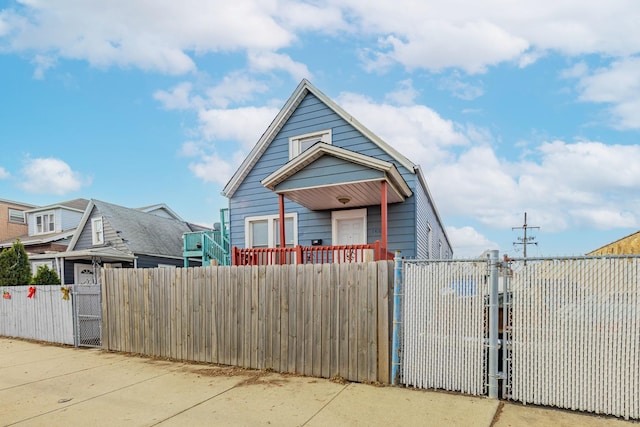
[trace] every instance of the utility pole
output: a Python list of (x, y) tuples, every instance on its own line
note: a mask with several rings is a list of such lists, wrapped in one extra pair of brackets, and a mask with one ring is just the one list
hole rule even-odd
[(512, 243), (515, 245), (523, 245), (524, 251), (524, 257), (526, 260), (527, 254), (527, 245), (537, 245), (537, 243), (534, 236), (527, 236), (527, 229), (540, 229), (540, 227), (534, 226), (527, 226), (527, 214), (525, 211), (524, 216), (524, 222), (523, 226), (519, 227), (512, 227), (512, 230), (521, 229), (523, 230), (523, 237), (518, 237), (518, 241)]

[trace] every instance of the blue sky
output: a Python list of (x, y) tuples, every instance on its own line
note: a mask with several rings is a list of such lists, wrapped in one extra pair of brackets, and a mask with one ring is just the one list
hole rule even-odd
[(518, 256), (515, 245), (525, 210), (539, 245), (529, 248), (529, 255), (580, 255), (640, 229), (640, 25), (640, 4), (633, 1), (566, 0), (501, 2), (346, 0), (287, 1), (237, 0), (233, 2), (196, 0), (143, 2), (130, 0), (37, 2), (0, 0), (0, 198), (42, 205), (79, 197), (94, 198), (131, 207), (165, 203), (187, 220), (211, 225), (227, 202), (219, 192), (302, 78), (306, 78), (377, 134), (422, 167), (458, 257), (476, 256), (487, 248)]

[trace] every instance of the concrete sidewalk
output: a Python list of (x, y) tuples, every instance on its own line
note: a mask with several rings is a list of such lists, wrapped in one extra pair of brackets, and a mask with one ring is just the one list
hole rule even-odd
[(392, 387), (381, 387), (353, 383), (341, 384), (327, 380), (217, 366), (170, 362), (93, 350), (47, 345), (0, 337), (0, 425), (61, 426), (194, 426), (209, 425), (334, 426), (338, 425), (361, 426), (605, 426), (639, 425), (612, 418), (605, 418), (563, 411), (511, 404), (488, 399), (438, 392)]

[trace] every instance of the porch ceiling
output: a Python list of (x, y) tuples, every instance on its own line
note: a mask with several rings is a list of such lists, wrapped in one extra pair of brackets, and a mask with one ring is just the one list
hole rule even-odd
[[(286, 198), (312, 210), (328, 210), (363, 207), (381, 204), (381, 180), (371, 180), (373, 181), (355, 182), (351, 182), (329, 186), (297, 189), (278, 192), (279, 194), (283, 194)], [(396, 203), (404, 201), (404, 197), (398, 193), (392, 185), (388, 185), (388, 203)], [(349, 198), (345, 204), (337, 199)]]

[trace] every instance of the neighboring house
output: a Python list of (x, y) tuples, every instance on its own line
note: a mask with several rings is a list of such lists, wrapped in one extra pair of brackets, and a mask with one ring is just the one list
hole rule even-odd
[(177, 215), (164, 205), (157, 205), (152, 209), (133, 209), (92, 199), (86, 209), (66, 251), (52, 255), (47, 258), (46, 254), (30, 257), (41, 262), (47, 261), (56, 266), (64, 284), (94, 283), (98, 282), (98, 267), (127, 268), (138, 267), (142, 268), (182, 266), (182, 237), (184, 233), (205, 230), (205, 228), (176, 219)]
[(37, 272), (38, 267), (46, 265), (54, 269), (54, 264), (49, 260), (42, 261), (33, 259), (39, 254), (50, 254), (65, 251), (90, 200), (80, 198), (41, 207), (32, 208), (24, 211), (27, 229), (25, 234), (0, 242), (0, 248), (9, 248), (18, 237), (21, 241), (30, 259), (33, 275)]
[(636, 254), (640, 254), (640, 231), (638, 231), (599, 248), (586, 254), (589, 255), (609, 255)]
[(34, 205), (18, 202), (2, 199), (0, 199), (0, 242), (8, 241), (9, 240), (13, 242), (17, 238), (27, 234), (28, 232), (27, 222), (25, 212), (36, 207)]
[[(352, 245), (371, 245), (379, 241), (386, 254), (400, 249), (402, 256), (435, 259), (453, 257), (452, 247), (420, 168), (368, 129), (307, 81), (303, 80), (222, 191), (229, 200), (230, 243), (233, 248), (254, 248), (256, 254), (268, 248)], [(250, 262), (245, 259), (236, 259), (234, 263)]]

